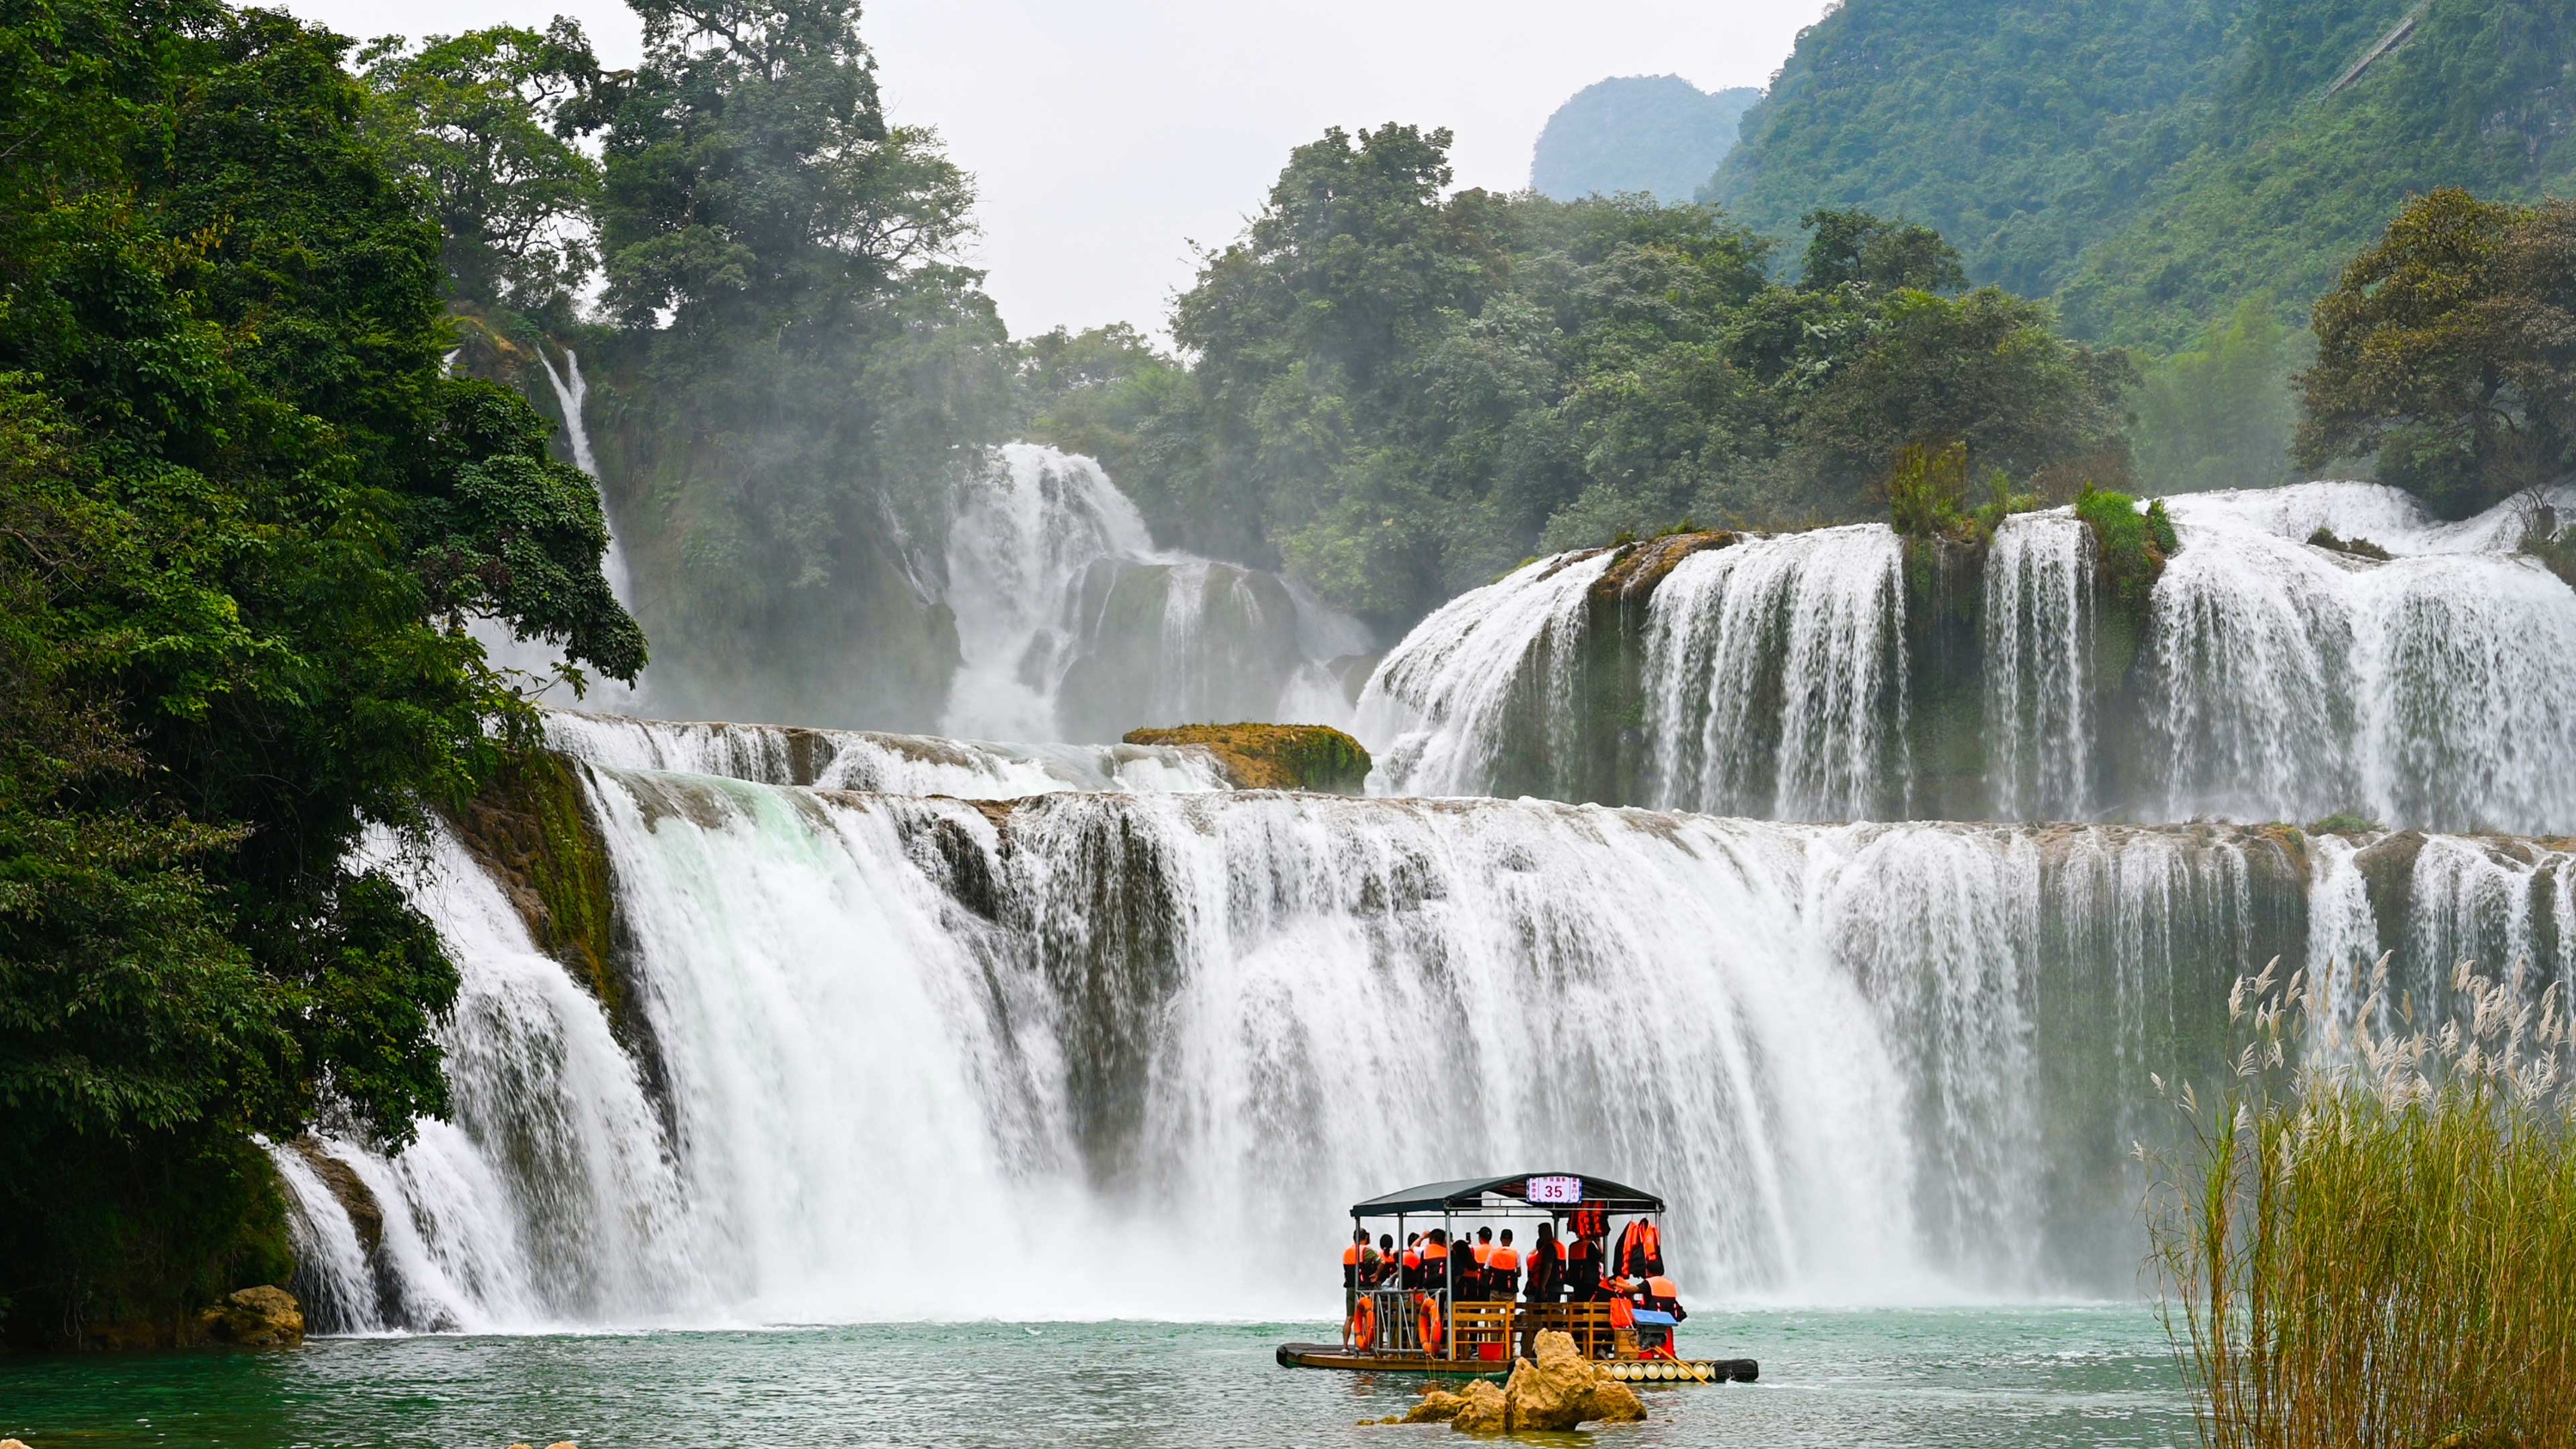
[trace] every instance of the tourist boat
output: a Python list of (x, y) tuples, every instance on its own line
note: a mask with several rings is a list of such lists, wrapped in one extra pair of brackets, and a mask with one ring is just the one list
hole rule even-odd
[[(1450, 1281), (1427, 1291), (1388, 1286), (1364, 1290), (1346, 1307), (1346, 1341), (1357, 1327), (1367, 1342), (1282, 1344), (1275, 1354), (1280, 1366), (1464, 1376), (1499, 1376), (1508, 1372), (1524, 1329), (1564, 1331), (1584, 1354), (1620, 1380), (1710, 1384), (1757, 1379), (1759, 1365), (1752, 1359), (1689, 1359), (1676, 1356), (1668, 1335), (1658, 1344), (1652, 1331), (1642, 1332), (1623, 1302), (1542, 1303), (1457, 1301), (1454, 1269), (1469, 1250), (1460, 1243), (1451, 1259)], [(1552, 1221), (1561, 1241), (1568, 1221), (1587, 1208), (1603, 1214), (1610, 1226), (1609, 1242), (1618, 1241), (1619, 1219), (1658, 1218), (1666, 1208), (1658, 1196), (1608, 1181), (1567, 1173), (1525, 1173), (1512, 1176), (1431, 1183), (1353, 1204), (1351, 1215), (1358, 1228), (1393, 1219), (1392, 1240), (1403, 1245), (1409, 1232), (1441, 1226), (1446, 1240), (1458, 1245), (1459, 1229)], [(1426, 1297), (1436, 1303), (1436, 1324), (1424, 1342), (1430, 1319), (1419, 1302)], [(1356, 1299), (1369, 1300), (1363, 1314)]]

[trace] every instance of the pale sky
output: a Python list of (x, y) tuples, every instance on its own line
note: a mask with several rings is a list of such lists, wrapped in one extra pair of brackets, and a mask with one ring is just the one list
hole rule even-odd
[[(1355, 129), (1392, 120), (1453, 128), (1459, 182), (1501, 189), (1526, 185), (1531, 146), (1549, 114), (1577, 89), (1610, 75), (1678, 73), (1705, 89), (1767, 84), (1801, 29), (1829, 7), (1824, 0), (1129, 0), (874, 0), (862, 28), (879, 57), (883, 92), (893, 120), (937, 127), (954, 158), (978, 177), (982, 234), (972, 252), (1015, 335), (1123, 320), (1159, 331), (1171, 298), (1194, 274), (1190, 243), (1222, 244), (1259, 205), (1290, 149), (1336, 124)], [(515, 4), (499, 0), (282, 0), (286, 8), (354, 35), (446, 33), (503, 22), (540, 25), (558, 11), (580, 18), (607, 66), (631, 64), (640, 44), (636, 19), (618, 0)]]

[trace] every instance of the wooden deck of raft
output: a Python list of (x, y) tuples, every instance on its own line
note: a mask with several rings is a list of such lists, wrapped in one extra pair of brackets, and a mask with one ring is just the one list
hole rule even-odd
[(1382, 1331), (1386, 1345), (1373, 1350), (1337, 1344), (1286, 1344), (1275, 1355), (1282, 1366), (1466, 1376), (1500, 1376), (1509, 1373), (1521, 1331), (1534, 1319), (1537, 1329), (1566, 1332), (1585, 1357), (1600, 1362), (1615, 1377), (1626, 1381), (1753, 1382), (1758, 1376), (1758, 1363), (1752, 1359), (1682, 1360), (1643, 1357), (1633, 1332), (1613, 1328), (1608, 1303), (1526, 1305), (1509, 1302), (1461, 1302), (1453, 1305), (1454, 1359), (1394, 1346), (1410, 1335), (1411, 1323), (1387, 1324)]

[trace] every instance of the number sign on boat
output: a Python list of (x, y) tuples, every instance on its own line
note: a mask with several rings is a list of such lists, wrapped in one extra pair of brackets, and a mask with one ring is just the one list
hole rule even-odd
[(1551, 1175), (1530, 1177), (1526, 1182), (1525, 1200), (1534, 1205), (1565, 1206), (1579, 1206), (1584, 1198), (1583, 1178), (1571, 1176)]

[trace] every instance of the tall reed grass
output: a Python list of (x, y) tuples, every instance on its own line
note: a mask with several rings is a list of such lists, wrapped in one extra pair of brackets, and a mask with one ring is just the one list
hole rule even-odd
[(2437, 1030), (2417, 1026), (2418, 1003), (2388, 996), (2386, 958), (2363, 980), (2263, 975), (2239, 982), (2230, 1009), (2245, 1038), (2232, 1083), (2206, 1104), (2186, 1085), (2170, 1095), (2189, 1123), (2178, 1152), (2140, 1155), (2164, 1168), (2149, 1210), (2154, 1265), (2161, 1272), (2166, 1323), (2193, 1388), (2204, 1442), (2222, 1449), (2448, 1449), (2576, 1445), (2576, 1137), (2570, 1130), (2576, 1026), (2556, 985), (2534, 1001), (2519, 973), (2492, 979), (2460, 966)]

